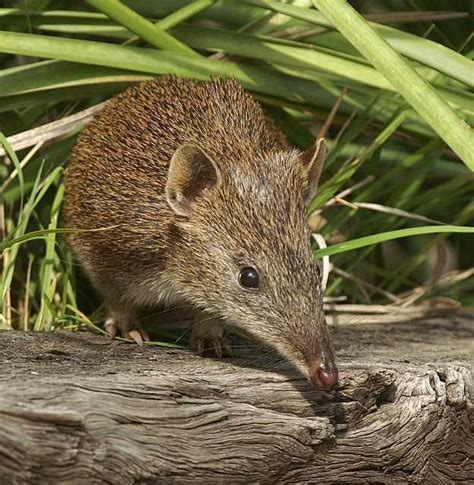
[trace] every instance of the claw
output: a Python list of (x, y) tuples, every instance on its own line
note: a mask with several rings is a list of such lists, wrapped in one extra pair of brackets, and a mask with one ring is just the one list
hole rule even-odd
[(226, 339), (225, 339), (222, 344), (223, 350), (225, 352), (223, 352), (226, 356), (231, 357), (233, 356), (232, 348), (228, 340)]
[(229, 341), (225, 337), (225, 329), (220, 319), (216, 318), (203, 318), (201, 314), (197, 314), (192, 327), (190, 337), (190, 347), (200, 355), (214, 355), (221, 359), (224, 356), (231, 356), (232, 354)]
[(104, 328), (108, 336), (111, 340), (114, 339), (117, 333), (117, 324), (115, 320), (111, 319), (107, 319), (104, 325)]
[(219, 340), (215, 339), (211, 342), (213, 343), (212, 349), (217, 357), (220, 358), (222, 358), (223, 354), (222, 342)]
[(143, 329), (139, 329), (139, 333), (140, 333), (143, 339), (143, 341), (148, 342), (152, 341), (148, 333), (145, 329), (141, 328)]
[(128, 337), (134, 341), (140, 346), (144, 345), (143, 344), (143, 340), (142, 335), (139, 330), (130, 330), (132, 331), (128, 332)]
[(198, 355), (202, 355), (204, 352), (204, 341), (201, 339), (197, 339), (195, 342), (195, 349)]
[(214, 339), (197, 338), (193, 340), (191, 344), (191, 348), (199, 355), (214, 355), (219, 358), (226, 356), (231, 357), (232, 353), (231, 345), (227, 339), (214, 338)]

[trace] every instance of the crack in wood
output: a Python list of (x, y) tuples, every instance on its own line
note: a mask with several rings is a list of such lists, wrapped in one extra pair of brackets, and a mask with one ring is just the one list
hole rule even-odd
[[(373, 323), (335, 327), (333, 331), (338, 349), (341, 383), (335, 392), (319, 393), (282, 358), (248, 343), (239, 359), (204, 359), (186, 351), (104, 344), (101, 338), (87, 333), (25, 334), (17, 332), (0, 332), (0, 485), (39, 483), (55, 484), (84, 483), (263, 483), (428, 483), (433, 484), (468, 483), (474, 476), (474, 407), (472, 401), (474, 334), (472, 317), (457, 317), (451, 323), (447, 318), (374, 327)], [(361, 345), (359, 334), (365, 334)]]

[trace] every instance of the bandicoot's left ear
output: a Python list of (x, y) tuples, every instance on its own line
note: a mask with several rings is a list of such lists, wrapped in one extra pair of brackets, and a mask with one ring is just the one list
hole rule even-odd
[(221, 176), (220, 171), (215, 162), (200, 148), (192, 144), (184, 144), (176, 150), (171, 159), (168, 173), (168, 177), (165, 190), (168, 203), (173, 210), (180, 216), (190, 217), (198, 204), (200, 196), (206, 191), (218, 186), (221, 180)]
[(324, 138), (318, 138), (312, 146), (298, 157), (300, 161), (307, 171), (308, 182), (306, 196), (306, 202), (309, 203), (313, 197), (316, 191), (326, 155), (326, 147)]

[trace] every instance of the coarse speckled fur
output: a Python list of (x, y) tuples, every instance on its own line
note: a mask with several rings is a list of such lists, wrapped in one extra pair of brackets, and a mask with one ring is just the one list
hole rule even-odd
[[(308, 189), (308, 169), (300, 152), (289, 147), (283, 135), (264, 114), (258, 103), (234, 80), (218, 79), (204, 83), (166, 76), (131, 88), (113, 99), (82, 133), (72, 153), (67, 171), (64, 212), (68, 227), (83, 229), (109, 228), (98, 232), (79, 232), (70, 236), (70, 244), (96, 288), (102, 293), (110, 312), (117, 315), (131, 313), (134, 307), (162, 302), (186, 301), (223, 320), (243, 329), (277, 348), (307, 374), (321, 364), (322, 355), (332, 365), (334, 356), (323, 313), (319, 269), (311, 254), (309, 229), (307, 225), (305, 195)], [(174, 153), (183, 144), (195, 144), (214, 161), (220, 172), (221, 183), (199, 195), (191, 217), (180, 217), (171, 208), (165, 194), (169, 165)], [(261, 290), (255, 293), (242, 290), (238, 283), (239, 269), (244, 266), (256, 266), (261, 276)]]

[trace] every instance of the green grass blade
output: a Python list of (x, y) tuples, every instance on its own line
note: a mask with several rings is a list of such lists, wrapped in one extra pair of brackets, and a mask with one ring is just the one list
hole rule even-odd
[(61, 228), (49, 229), (45, 229), (33, 231), (18, 237), (8, 238), (0, 243), (0, 252), (1, 252), (14, 246), (35, 240), (45, 239), (51, 234), (68, 234), (73, 233), (90, 231), (90, 232), (107, 230), (111, 228), (108, 227), (107, 228), (93, 229), (86, 230), (86, 229)]
[(217, 0), (196, 0), (186, 5), (181, 8), (176, 10), (158, 22), (158, 27), (163, 30), (167, 30), (176, 25), (183, 22), (215, 4)]
[(101, 83), (110, 84), (141, 81), (149, 77), (130, 70), (125, 70), (106, 67), (78, 64), (69, 62), (55, 61), (48, 60), (0, 70), (0, 99), (10, 95), (24, 94), (41, 90), (65, 88), (76, 86), (96, 85)]
[(383, 25), (372, 24), (376, 29), (391, 46), (401, 54), (436, 70), (471, 87), (474, 87), (474, 63), (466, 57), (442, 45), (424, 38)]
[[(474, 88), (473, 63), (466, 57), (438, 43), (384, 25), (368, 22), (368, 24), (380, 34), (391, 47), (401, 54), (445, 74)], [(243, 0), (246, 4), (258, 6), (282, 13), (297, 19), (327, 28), (334, 28), (330, 16), (275, 0)], [(331, 9), (332, 1), (325, 2)], [(350, 23), (347, 28), (352, 28)]]
[(5, 69), (0, 71), (0, 113), (28, 106), (33, 106), (38, 104), (61, 101), (65, 99), (77, 99), (101, 95), (109, 96), (125, 89), (134, 83), (150, 79), (151, 75), (132, 71), (100, 66), (48, 60)]
[[(135, 37), (128, 18), (118, 23), (112, 16), (84, 11), (45, 11), (44, 0), (35, 0), (27, 9), (0, 9), (0, 43), (0, 111), (0, 124), (14, 150), (22, 136), (33, 142), (29, 129), (84, 110), (134, 83), (163, 74), (206, 80), (217, 75), (234, 77), (261, 102), (266, 113), (284, 132), (290, 144), (303, 149), (309, 145), (344, 90), (342, 101), (327, 133), (329, 152), (321, 185), (312, 203), (309, 224), (325, 237), (340, 273), (334, 273), (327, 291), (334, 296), (344, 296), (354, 303), (383, 303), (390, 291), (395, 300), (416, 287), (424, 288), (447, 268), (445, 260), (459, 272), (472, 265), (472, 228), (449, 230), (472, 225), (473, 174), (401, 95), (399, 90), (337, 30), (331, 21), (313, 7), (312, 0), (265, 1), (203, 0), (124, 0), (92, 4), (127, 5), (143, 19), (150, 34), (165, 33), (192, 52), (147, 44), (145, 37)], [(57, 138), (23, 161), (23, 184), (17, 176), (6, 185), (1, 198), (6, 237), (0, 243), (4, 266), (0, 274), (0, 314), (0, 327), (75, 330), (83, 323), (97, 324), (105, 318), (105, 308), (84, 277), (63, 235), (80, 231), (60, 226), (59, 211), (63, 170), (80, 126), (63, 138)], [(468, 43), (470, 32), (467, 21), (459, 19), (429, 28), (425, 35), (445, 44), (448, 48), (422, 37), (423, 24), (393, 28), (368, 22), (409, 63), (468, 124), (474, 122), (474, 96), (467, 87), (474, 84)], [(443, 291), (444, 296), (472, 303), (468, 282)], [(16, 163), (0, 165), (0, 179), (7, 178)], [(365, 1), (363, 15), (377, 13), (377, 7)], [(55, 1), (53, 8), (76, 8), (62, 1)], [(406, 18), (420, 13), (412, 1)], [(222, 53), (209, 58), (197, 56), (192, 49), (200, 53)], [(29, 56), (30, 63), (19, 66), (20, 56)], [(450, 223), (430, 230), (436, 220)], [(422, 216), (415, 225), (405, 219)], [(55, 135), (48, 124), (44, 132)]]
[(348, 60), (328, 53), (306, 48), (302, 44), (298, 47), (284, 44), (270, 38), (261, 38), (251, 35), (216, 29), (194, 26), (180, 26), (172, 30), (177, 33), (177, 37), (196, 48), (201, 48), (214, 50), (262, 60), (272, 63), (278, 63), (290, 65), (312, 70), (326, 71), (338, 76), (342, 76), (378, 88), (389, 90), (393, 90), (393, 88), (382, 75), (370, 66)]
[[(44, 321), (46, 317), (46, 310), (48, 310), (50, 315), (50, 322), (54, 322), (57, 317), (56, 307), (52, 300), (47, 293), (43, 293), (41, 297), (41, 307), (38, 313), (37, 326), (36, 321), (33, 329), (36, 331), (47, 331), (51, 330), (51, 325), (44, 325)], [(56, 285), (53, 282), (49, 289), (48, 293), (54, 293)]]
[(42, 170), (42, 165), (36, 176), (30, 196), (26, 202), (19, 216), (19, 220), (16, 227), (10, 227), (11, 231), (6, 240), (0, 243), (0, 252), (3, 254), (5, 250), (9, 250), (8, 259), (8, 265), (1, 270), (0, 277), (0, 304), (3, 312), (6, 296), (12, 282), (18, 254), (19, 246), (11, 245), (8, 244), (9, 241), (23, 237), (33, 212), (40, 199), (38, 196), (41, 192), (42, 187), (46, 184), (48, 184), (48, 180), (41, 182)]
[[(320, 106), (326, 95), (323, 89), (314, 83), (315, 77), (313, 71), (307, 70), (310, 75), (310, 80), (302, 79), (303, 71), (299, 67), (287, 70), (290, 75), (280, 74), (264, 66), (240, 64), (228, 61), (217, 61), (204, 58), (199, 59), (180, 52), (161, 51), (152, 49), (116, 45), (105, 43), (32, 34), (22, 34), (0, 31), (0, 52), (59, 59), (66, 61), (103, 66), (156, 74), (171, 73), (181, 76), (208, 79), (214, 75), (233, 76), (243, 84), (247, 89), (261, 93), (301, 102), (306, 102)], [(452, 101), (469, 113), (474, 111), (473, 101), (467, 97), (460, 99), (453, 97)], [(254, 43), (251, 50), (261, 49), (261, 43)], [(322, 64), (327, 65), (331, 63), (330, 57)], [(330, 105), (335, 101), (331, 100)]]
[(436, 225), (434, 226), (425, 226), (403, 229), (395, 230), (356, 239), (333, 245), (327, 248), (314, 251), (314, 255), (319, 258), (328, 255), (333, 255), (357, 249), (387, 241), (411, 236), (431, 234), (450, 233), (469, 233), (474, 234), (474, 227), (449, 225), (443, 226)]
[(22, 34), (0, 31), (0, 52), (59, 59), (67, 61), (105, 66), (156, 74), (172, 73), (180, 76), (206, 80), (215, 75), (235, 77), (243, 86), (252, 91), (319, 106), (328, 94), (313, 82), (299, 79), (278, 73), (266, 67), (251, 65), (241, 65), (228, 61), (217, 61), (204, 58), (199, 59), (180, 52), (158, 51), (160, 50), (115, 45), (91, 41), (86, 41), (31, 34)]
[[(25, 190), (25, 186), (23, 172), (21, 165), (16, 154), (9, 143), (7, 139), (1, 131), (0, 133), (0, 145), (3, 145), (5, 151), (9, 158), (12, 162), (16, 170), (20, 188), (20, 213), (22, 212)], [(0, 192), (0, 197), (4, 196)]]
[(109, 0), (105, 2), (102, 0), (85, 0), (92, 6), (128, 29), (153, 46), (160, 49), (168, 49), (174, 51), (180, 51), (185, 52), (191, 55), (198, 56), (193, 50), (180, 42), (160, 28), (158, 28), (146, 19), (122, 3), (118, 0)]
[[(167, 30), (181, 23), (212, 6), (216, 0), (197, 0), (175, 11), (163, 19), (160, 20), (154, 24), (156, 29)], [(140, 38), (137, 36), (133, 36), (122, 44), (125, 45), (133, 45)]]
[(460, 119), (443, 98), (425, 81), (419, 76), (399, 54), (395, 52), (379, 34), (371, 28), (363, 18), (344, 0), (313, 0), (314, 4), (351, 43), (382, 73), (438, 134), (446, 142), (468, 167), (474, 170), (474, 134), (466, 123)]
[[(199, 10), (201, 5), (212, 0), (202, 0), (195, 2), (190, 2), (181, 9), (174, 11), (175, 7), (171, 1), (161, 1), (154, 3), (146, 13), (150, 15), (169, 15), (165, 19), (159, 20), (166, 23), (160, 27), (164, 29), (170, 28), (168, 22), (173, 23), (182, 21), (181, 17), (188, 8), (193, 15), (198, 15), (200, 19), (216, 20), (221, 24), (225, 22), (239, 22), (238, 15), (247, 19), (256, 19), (261, 9), (250, 6), (255, 5), (324, 27), (332, 28), (332, 24), (321, 13), (294, 5), (272, 0), (244, 0), (247, 5), (243, 8), (238, 2), (216, 2), (203, 12), (192, 12)], [(474, 78), (472, 60), (440, 44), (391, 27), (371, 22), (370, 25), (380, 33), (391, 46), (401, 54), (445, 74), (470, 86), (474, 86)], [(85, 32), (84, 28), (97, 29), (98, 33), (102, 26), (105, 30), (100, 34), (118, 32), (117, 26), (112, 25), (104, 15), (96, 13), (76, 11), (29, 11), (29, 21), (33, 27), (46, 30), (69, 32)], [(26, 28), (27, 24), (24, 12), (18, 9), (0, 9), (0, 25), (5, 28), (20, 27)], [(142, 10), (141, 5), (132, 4), (137, 11)]]
[[(40, 273), (40, 290), (42, 295), (40, 308), (34, 326), (34, 330), (49, 330), (52, 322), (56, 317), (56, 312), (52, 303), (47, 304), (53, 300), (57, 281), (53, 273), (56, 254), (55, 245), (56, 247), (56, 232), (51, 232), (46, 235), (46, 248)], [(58, 219), (64, 193), (64, 184), (61, 184), (58, 189), (54, 198), (51, 208), (50, 222), (48, 226), (49, 230), (57, 229)], [(49, 317), (46, 315), (49, 310)]]
[[(288, 45), (279, 39), (249, 35), (220, 29), (181, 25), (172, 31), (179, 39), (197, 49), (223, 50), (227, 53), (256, 59), (266, 62), (272, 63), (282, 72), (312, 81), (320, 82), (325, 73), (329, 73), (334, 76), (340, 76), (365, 85), (390, 91), (395, 91), (394, 87), (378, 72), (374, 68), (359, 61), (348, 59), (335, 52), (328, 52), (319, 50), (307, 44), (292, 42)], [(462, 110), (465, 116), (474, 116), (474, 99), (467, 93), (450, 89), (438, 87), (440, 94), (451, 104), (455, 107)], [(124, 82), (133, 75), (111, 73), (110, 76), (104, 77), (103, 82)], [(100, 82), (101, 76), (100, 69), (95, 75), (91, 69), (91, 82)], [(21, 70), (15, 77), (21, 79), (21, 83), (25, 83), (26, 75), (21, 77)], [(32, 84), (37, 77), (32, 75), (27, 77)], [(14, 80), (7, 78), (11, 87)], [(70, 67), (65, 73), (66, 77), (69, 70), (75, 70)], [(286, 66), (296, 67), (292, 70)]]

